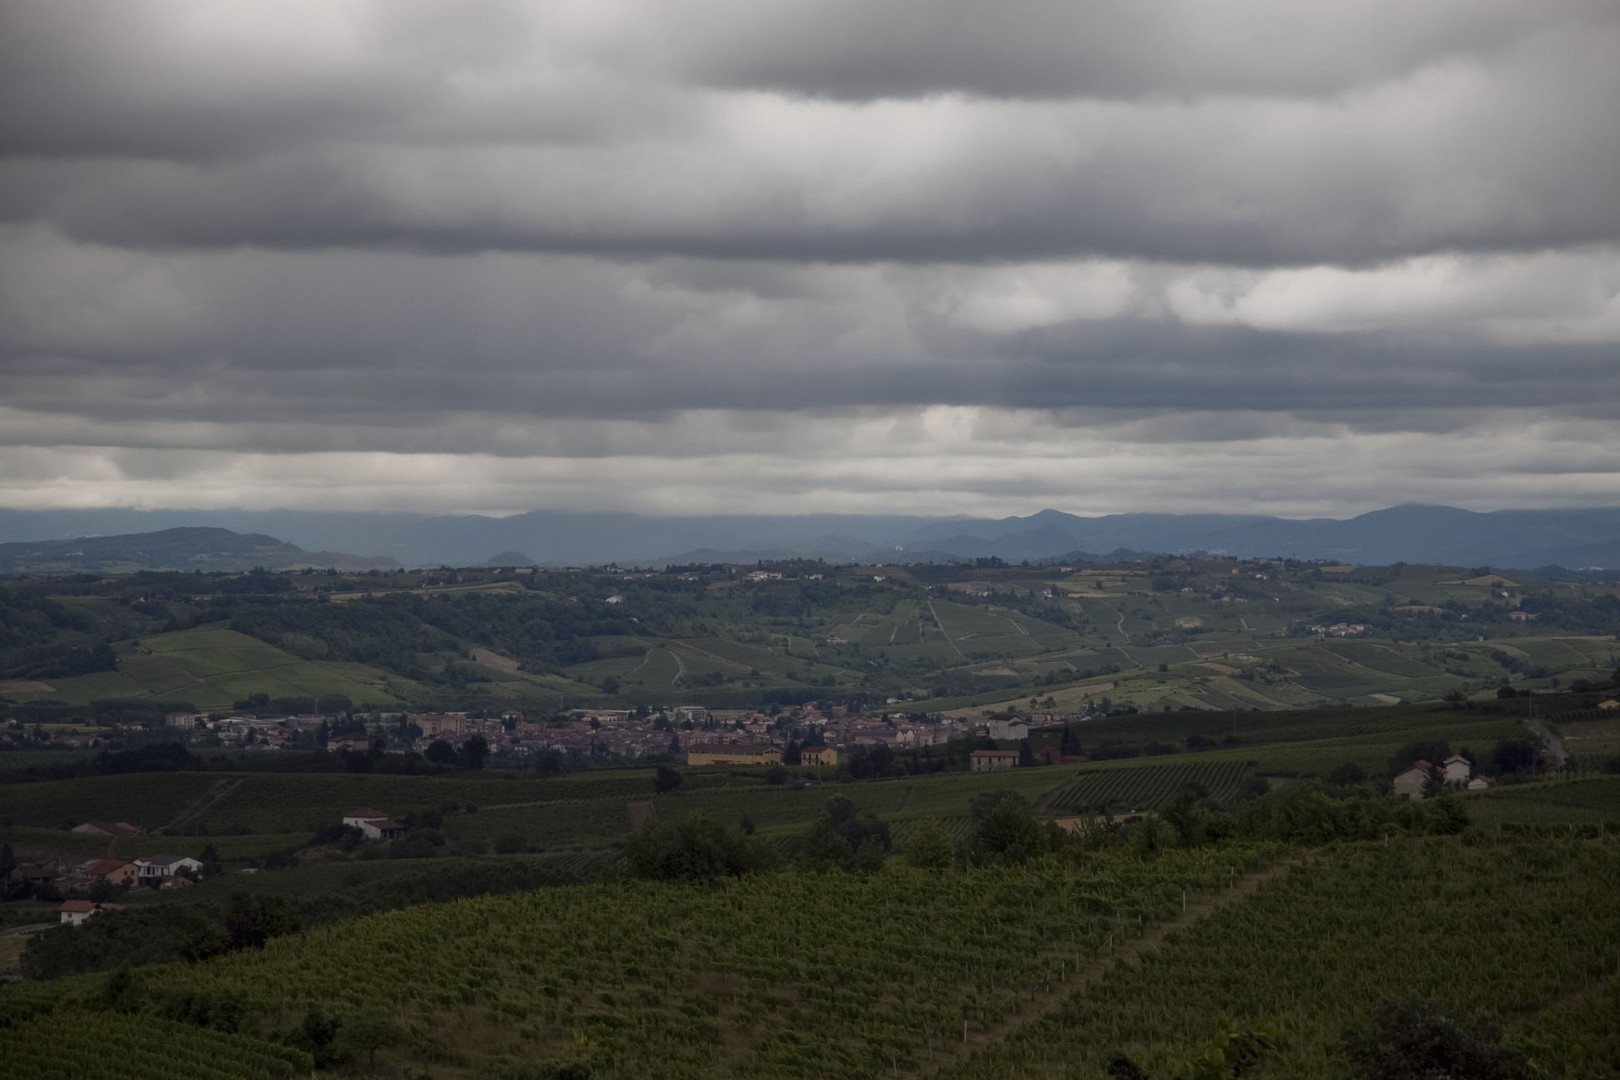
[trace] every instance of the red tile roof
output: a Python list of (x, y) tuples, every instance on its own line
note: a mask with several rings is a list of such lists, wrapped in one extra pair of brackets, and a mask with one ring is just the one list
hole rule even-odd
[(123, 910), (121, 905), (85, 900), (66, 900), (57, 909), (59, 913), (72, 914), (85, 914), (100, 911), (110, 912)]
[(83, 872), (93, 877), (99, 877), (114, 873), (133, 864), (125, 860), (113, 859), (101, 859), (84, 868)]

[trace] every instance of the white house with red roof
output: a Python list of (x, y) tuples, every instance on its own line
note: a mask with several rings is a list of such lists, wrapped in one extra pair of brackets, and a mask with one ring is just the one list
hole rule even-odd
[(61, 924), (80, 925), (90, 916), (122, 910), (121, 905), (87, 900), (70, 899), (62, 903), (58, 908)]
[(368, 807), (353, 809), (342, 817), (343, 826), (358, 828), (367, 839), (396, 839), (404, 833), (404, 826), (392, 820), (384, 812)]

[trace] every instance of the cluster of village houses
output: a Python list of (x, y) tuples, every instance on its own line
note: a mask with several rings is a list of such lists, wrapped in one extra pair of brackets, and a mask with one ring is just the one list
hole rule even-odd
[[(773, 716), (757, 710), (714, 710), (698, 705), (665, 706), (657, 709), (575, 709), (566, 714), (566, 723), (536, 721), (513, 709), (491, 717), (474, 717), (465, 712), (418, 712), (385, 715), (372, 730), (329, 737), (323, 746), (330, 752), (372, 753), (381, 738), (384, 753), (426, 752), (441, 740), (458, 750), (475, 736), (482, 737), (488, 752), (521, 758), (548, 752), (630, 761), (671, 756), (691, 764), (753, 764), (778, 762), (791, 740), (810, 745), (814, 753), (802, 764), (837, 765), (837, 748), (883, 745), (900, 751), (922, 748), (976, 736), (1015, 741), (1027, 737), (1031, 728), (1083, 719), (1088, 713), (1037, 713), (1025, 719), (999, 714), (983, 722), (938, 715), (924, 718), (905, 713), (866, 715), (836, 705), (823, 710), (811, 703)], [(186, 733), (189, 742), (204, 739), (254, 752), (310, 746), (316, 736), (340, 718), (318, 714), (269, 718), (178, 713), (165, 718), (169, 727)], [(420, 732), (407, 744), (396, 735), (401, 723)], [(89, 735), (80, 740), (88, 746), (100, 736)]]
[[(36, 887), (49, 886), (63, 894), (90, 893), (99, 884), (120, 888), (144, 887), (166, 889), (189, 886), (202, 874), (204, 863), (185, 855), (155, 854), (128, 860), (108, 857), (72, 862), (61, 860), (20, 864), (13, 869), (11, 877)], [(121, 905), (109, 901), (70, 897), (57, 908), (60, 923), (77, 925), (94, 915), (121, 910)], [(139, 834), (140, 830), (127, 824), (92, 821), (75, 828), (75, 832), (114, 836)]]
[(1311, 624), (1306, 626), (1307, 632), (1323, 637), (1345, 637), (1358, 636), (1366, 633), (1372, 628), (1366, 624), (1341, 622), (1327, 625)]
[(1472, 764), (1469, 759), (1459, 754), (1453, 754), (1437, 765), (1421, 759), (1394, 777), (1392, 782), (1394, 795), (1408, 799), (1420, 799), (1432, 792), (1432, 785), (1444, 786), (1455, 785), (1471, 790), (1481, 790), (1490, 786), (1496, 781), (1490, 777), (1472, 774)]
[[(722, 711), (687, 705), (648, 711), (609, 709), (577, 709), (570, 712), (567, 726), (529, 722), (520, 712), (509, 711), (496, 718), (478, 719), (461, 712), (407, 714), (405, 720), (422, 731), (411, 747), (422, 753), (438, 740), (458, 747), (476, 735), (483, 738), (490, 750), (520, 757), (545, 752), (605, 755), (629, 759), (675, 754), (690, 764), (767, 764), (780, 761), (794, 732), (814, 731), (812, 759), (801, 764), (837, 765), (837, 748), (883, 745), (896, 749), (922, 748), (976, 735), (1015, 740), (1027, 737), (1031, 722), (1000, 715), (985, 723), (946, 717), (919, 719), (904, 713), (870, 716), (851, 714), (842, 705), (823, 710), (807, 705), (782, 718), (751, 710)], [(329, 740), (328, 750), (369, 751), (375, 736), (356, 733)], [(1034, 725), (1065, 722), (1069, 715), (1043, 715), (1032, 718)]]

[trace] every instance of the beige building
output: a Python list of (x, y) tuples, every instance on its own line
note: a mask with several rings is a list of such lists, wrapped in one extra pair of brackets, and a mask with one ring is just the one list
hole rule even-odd
[(694, 745), (688, 749), (686, 763), (691, 766), (736, 764), (759, 765), (779, 764), (781, 760), (781, 752), (777, 747), (758, 744), (741, 743), (730, 745)]
[(343, 816), (342, 824), (347, 827), (358, 828), (367, 839), (389, 840), (396, 839), (403, 835), (404, 827), (390, 819), (385, 813), (368, 807), (352, 810)]
[(838, 762), (838, 754), (835, 748), (826, 746), (804, 747), (801, 752), (801, 764), (805, 766), (836, 766)]
[(970, 753), (970, 763), (971, 771), (978, 772), (998, 771), (1015, 767), (1019, 756), (1016, 751), (986, 750), (977, 750)]
[(139, 868), (132, 862), (116, 859), (108, 858), (97, 860), (79, 868), (79, 873), (92, 880), (98, 879), (105, 880), (111, 884), (133, 886), (139, 882)]
[(1427, 786), (1430, 780), (1430, 771), (1431, 767), (1427, 761), (1418, 761), (1412, 767), (1397, 775), (1393, 781), (1393, 794), (1408, 799), (1421, 799), (1425, 797)]
[(467, 724), (467, 715), (464, 711), (450, 713), (418, 713), (408, 714), (408, 723), (414, 724), (421, 728), (424, 737), (444, 735), (458, 735), (463, 734)]

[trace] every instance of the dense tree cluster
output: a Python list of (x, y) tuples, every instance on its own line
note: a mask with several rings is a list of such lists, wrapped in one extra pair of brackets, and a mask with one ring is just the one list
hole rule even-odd
[(658, 823), (642, 830), (626, 843), (625, 850), (631, 872), (639, 877), (667, 880), (696, 881), (735, 876), (773, 868), (780, 861), (775, 848), (766, 841), (745, 835), (739, 827), (727, 824), (695, 811), (679, 821)]

